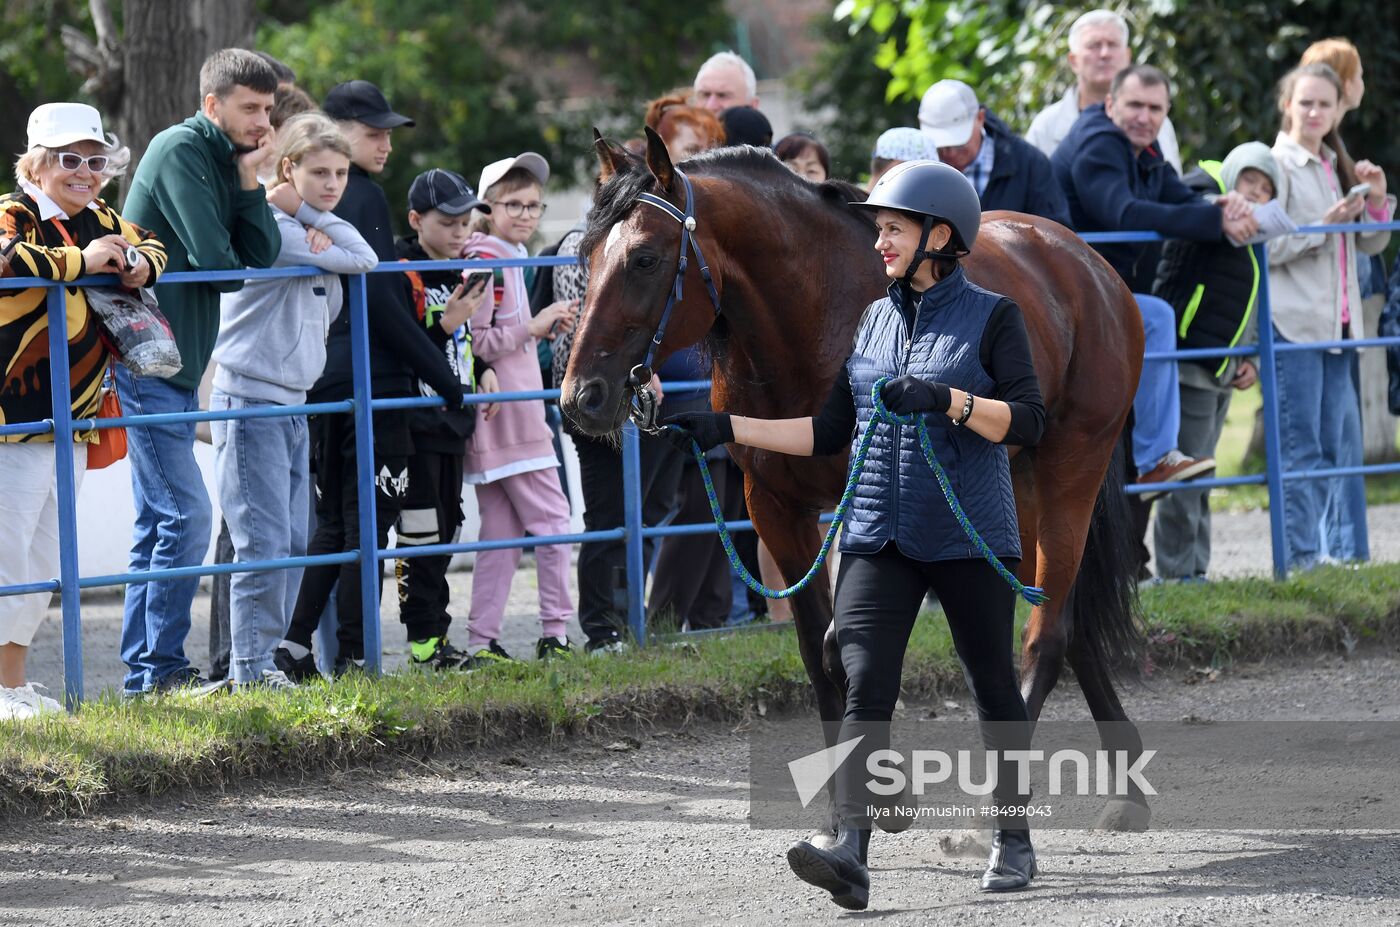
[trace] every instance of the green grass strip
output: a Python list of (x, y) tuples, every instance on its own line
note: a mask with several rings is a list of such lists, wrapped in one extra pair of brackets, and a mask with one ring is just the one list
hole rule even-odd
[[(273, 776), (312, 776), (377, 760), (429, 756), (435, 753), (711, 721), (726, 721), (808, 706), (810, 688), (791, 629), (778, 627), (655, 646), (641, 652), (494, 668), (472, 674), (407, 672), (380, 678), (363, 677), (310, 685), (293, 692), (246, 692), (195, 701), (176, 697), (131, 704), (110, 697), (87, 703), (78, 716), (0, 723), (0, 814), (83, 814), (101, 805), (195, 788), (227, 788)], [(1281, 584), (1256, 579), (1162, 587), (1143, 592), (1143, 608), (1152, 644), (1149, 657), (1155, 667), (1183, 662), (1220, 664), (1235, 659), (1350, 649), (1365, 642), (1400, 638), (1400, 564), (1319, 570)], [(935, 613), (918, 622), (905, 660), (904, 694), (912, 699), (957, 691), (964, 685), (944, 624)]]

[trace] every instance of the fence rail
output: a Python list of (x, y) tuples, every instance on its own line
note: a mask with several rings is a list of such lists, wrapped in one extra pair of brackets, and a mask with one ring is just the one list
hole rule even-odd
[[(373, 672), (381, 669), (378, 563), (384, 560), (530, 546), (622, 540), (626, 545), (628, 625), (639, 646), (647, 643), (643, 539), (717, 532), (715, 524), (651, 526), (643, 525), (638, 431), (630, 423), (624, 426), (621, 452), (624, 490), (624, 524), (613, 529), (556, 536), (453, 543), (378, 550), (367, 544), (354, 551), (268, 561), (201, 565), (145, 572), (83, 577), (79, 575), (73, 441), (55, 441), (60, 558), (59, 576), (50, 580), (0, 587), (0, 596), (61, 593), (66, 704), (76, 710), (83, 696), (79, 590), (138, 582), (294, 568), (359, 561), (366, 664)], [(115, 276), (91, 276), (67, 283), (26, 278), (0, 279), (0, 291), (46, 287), (53, 417), (39, 422), (0, 425), (0, 436), (67, 433), (118, 427), (350, 412), (355, 420), (360, 538), (377, 538), (372, 462), (372, 410), (429, 407), (443, 402), (431, 397), (371, 399), (365, 274), (348, 278), (353, 385), (352, 399), (270, 408), (142, 415), (103, 420), (72, 420), (66, 318), (67, 287), (115, 284)], [(1147, 363), (1224, 357), (1259, 356), (1267, 460), (1265, 473), (1158, 485), (1153, 489), (1174, 491), (1266, 483), (1269, 489), (1274, 572), (1281, 579), (1286, 573), (1283, 485), (1285, 481), (1400, 472), (1400, 463), (1315, 471), (1283, 472), (1279, 439), (1278, 392), (1273, 361), (1275, 354), (1297, 351), (1370, 348), (1400, 344), (1400, 337), (1276, 345), (1272, 332), (1267, 261), (1263, 245), (1255, 245), (1261, 276), (1258, 301), (1259, 344), (1225, 349), (1198, 349), (1147, 354)], [(367, 273), (480, 268), (551, 267), (576, 263), (576, 257), (382, 263)], [(320, 275), (315, 267), (173, 273), (163, 276), (161, 284), (278, 279)], [(558, 389), (467, 396), (467, 404), (558, 399)], [(1152, 232), (1084, 233), (1087, 243), (1160, 241), (1163, 237)], [(1298, 234), (1400, 229), (1400, 222), (1300, 227)], [(704, 388), (707, 382), (674, 383), (671, 391)], [(753, 530), (749, 520), (726, 523), (729, 530)]]

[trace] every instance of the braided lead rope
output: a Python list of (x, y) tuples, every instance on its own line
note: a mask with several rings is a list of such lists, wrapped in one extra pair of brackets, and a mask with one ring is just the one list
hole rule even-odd
[(805, 575), (791, 587), (780, 590), (771, 589), (753, 576), (742, 563), (726, 526), (703, 452), (692, 439), (692, 453), (698, 464), (713, 517), (718, 528), (721, 542), (731, 567), (748, 588), (767, 598), (787, 599), (802, 591), (821, 569), (842, 523), (865, 463), (877, 423), (916, 425), (925, 459), (932, 470), (952, 513), (975, 548), (1019, 596), (1032, 605), (1042, 605), (1049, 599), (1043, 589), (1023, 585), (987, 545), (970, 521), (952, 489), (945, 472), (935, 455), (923, 416), (915, 414), (903, 416), (890, 412), (883, 403), (881, 389), (889, 378), (881, 377), (872, 387), (873, 415), (860, 439), (852, 459), (847, 483), (816, 559)]

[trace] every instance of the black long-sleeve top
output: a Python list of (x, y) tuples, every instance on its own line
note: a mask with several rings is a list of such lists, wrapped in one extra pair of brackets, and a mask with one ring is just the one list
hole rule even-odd
[[(1010, 427), (1001, 444), (1028, 447), (1036, 445), (1042, 436), (1045, 422), (1045, 410), (1033, 364), (1028, 335), (1019, 307), (1007, 298), (994, 308), (984, 329), (979, 349), (979, 362), (996, 385), (994, 394), (990, 397), (1007, 403), (1010, 409)], [(813, 455), (830, 455), (849, 449), (857, 421), (854, 400), (845, 363), (842, 372), (836, 379), (821, 412), (813, 418)], [(905, 308), (906, 323), (912, 329), (912, 308)]]

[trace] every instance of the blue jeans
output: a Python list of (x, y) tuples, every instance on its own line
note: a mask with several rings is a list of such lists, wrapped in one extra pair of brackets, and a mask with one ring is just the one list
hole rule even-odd
[[(212, 422), (212, 437), (217, 456), (216, 477), (220, 503), (238, 563), (305, 555), (307, 540), (308, 516), (309, 439), (305, 415)], [(230, 588), (231, 678), (239, 684), (261, 680), (262, 671), (275, 669), (273, 656), (287, 629), (300, 587), (301, 568), (232, 574)], [(211, 397), (210, 410), (275, 407), (276, 403), (228, 395), (216, 390)]]
[[(1180, 401), (1177, 362), (1172, 360), (1144, 362), (1134, 402), (1133, 455), (1139, 475), (1152, 470), (1166, 454), (1177, 447), (1180, 424)], [(1171, 306), (1160, 298), (1134, 293), (1142, 318), (1145, 336), (1144, 352), (1176, 351), (1175, 314)]]
[[(136, 515), (129, 571), (136, 572), (200, 565), (211, 543), (212, 509), (194, 453), (195, 426), (192, 422), (127, 428), (129, 458)], [(190, 628), (190, 608), (198, 586), (198, 578), (129, 583), (126, 589), (120, 654), (128, 669), (123, 686), (129, 692), (148, 690), (160, 680), (190, 665), (183, 648)], [(153, 377), (135, 377), (124, 366), (115, 365), (115, 380), (125, 415), (198, 411), (198, 394)]]
[[(1350, 354), (1316, 351), (1276, 354), (1282, 464), (1286, 471), (1301, 471), (1360, 465), (1362, 455), (1359, 402), (1352, 377)], [(1308, 569), (1327, 559), (1361, 559), (1370, 555), (1363, 502), (1359, 514), (1347, 500), (1357, 492), (1356, 483), (1364, 500), (1364, 478), (1359, 476), (1284, 482), (1284, 495), (1288, 568)], [(1275, 337), (1279, 344), (1289, 343), (1275, 329)]]

